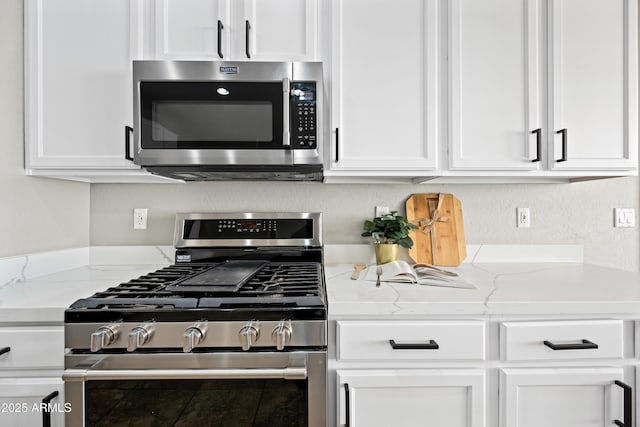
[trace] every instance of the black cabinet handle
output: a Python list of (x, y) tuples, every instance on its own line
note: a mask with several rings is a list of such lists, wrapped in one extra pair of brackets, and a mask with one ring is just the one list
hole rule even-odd
[(407, 343), (405, 344), (397, 343), (392, 338), (389, 342), (391, 346), (394, 350), (414, 350), (412, 349), (419, 350), (435, 350), (439, 349), (439, 344), (435, 341), (431, 339), (426, 343)]
[(130, 154), (131, 134), (132, 136), (134, 130), (133, 128), (129, 126), (125, 126), (125, 159), (128, 160), (133, 161), (134, 159)]
[(543, 341), (543, 344), (553, 350), (574, 350), (593, 349), (597, 349), (599, 345), (583, 338), (580, 343), (560, 344), (556, 344), (552, 342), (547, 340)]
[(623, 417), (624, 421), (614, 420), (614, 424), (621, 427), (632, 427), (632, 387), (620, 381), (616, 380), (615, 379), (614, 383), (622, 388), (624, 393), (624, 406)]
[[(51, 414), (47, 407), (43, 412), (43, 427), (51, 427)], [(44, 407), (46, 405), (48, 406), (54, 398), (58, 397), (59, 393), (58, 391), (54, 391), (42, 399), (42, 403)]]
[(540, 162), (541, 160), (542, 135), (542, 130), (541, 128), (537, 128), (530, 133), (532, 134), (536, 134), (536, 158), (530, 161), (532, 162)]
[(245, 20), (245, 53), (247, 58), (251, 58), (250, 51), (250, 44), (249, 39), (251, 26), (249, 20)]
[(556, 162), (563, 162), (567, 161), (567, 146), (568, 142), (567, 129), (565, 128), (555, 132), (557, 134), (561, 134), (562, 136), (562, 155), (560, 159), (556, 160)]
[(346, 382), (344, 385), (345, 395), (345, 406), (346, 418), (345, 427), (349, 427), (350, 425), (350, 395), (349, 386)]
[(339, 160), (339, 128), (336, 128), (335, 131), (335, 162), (338, 162)]
[(218, 34), (217, 43), (217, 52), (219, 56), (219, 58), (224, 58), (222, 51), (222, 31), (224, 28), (223, 24), (221, 20), (218, 20), (218, 27), (217, 36)]
[(11, 348), (9, 347), (5, 347), (0, 349), (0, 355), (3, 355), (10, 352)]

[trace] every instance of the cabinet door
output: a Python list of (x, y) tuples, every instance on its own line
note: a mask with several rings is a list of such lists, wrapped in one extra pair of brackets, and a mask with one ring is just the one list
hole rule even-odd
[(451, 169), (528, 170), (539, 168), (541, 157), (536, 138), (540, 138), (540, 147), (542, 143), (539, 94), (540, 56), (540, 22), (538, 0), (451, 0), (449, 9), (450, 109), (449, 114), (450, 148), (449, 165)]
[(635, 169), (637, 160), (637, 4), (636, 0), (551, 0), (549, 7), (549, 19), (551, 60), (550, 97), (550, 127), (551, 151), (549, 161), (552, 169)]
[[(65, 407), (63, 380), (57, 378), (8, 378), (0, 380), (0, 422), (3, 426), (22, 427), (43, 426), (43, 414), (44, 410), (43, 399), (48, 398), (45, 402), (48, 406), (52, 427), (63, 427), (65, 411), (73, 408)], [(57, 391), (57, 395), (51, 394)]]
[(351, 427), (412, 427), (424, 425), (455, 427), (479, 427), (485, 425), (485, 375), (483, 370), (445, 369), (447, 370), (350, 370), (338, 371), (338, 425), (347, 425)]
[(238, 57), (243, 59), (285, 61), (310, 61), (316, 59), (317, 41), (318, 11), (318, 0), (244, 0), (244, 11), (237, 25), (241, 28), (236, 32), (243, 36), (235, 38), (237, 44), (234, 50), (239, 52)]
[(436, 63), (438, 18), (437, 0), (400, 0), (392, 2), (384, 0), (332, 0), (332, 107), (333, 139), (331, 168), (344, 170), (417, 171), (434, 169), (436, 165), (436, 111), (438, 94), (437, 87)]
[(614, 420), (624, 421), (623, 410), (624, 390), (614, 382), (623, 380), (623, 368), (586, 368), (544, 369), (503, 369), (500, 373), (500, 427), (600, 427), (612, 425)]
[(25, 0), (25, 18), (26, 168), (89, 168), (140, 169), (125, 158), (125, 125), (132, 126), (132, 84), (131, 73), (132, 61), (141, 51), (138, 22), (140, 2), (127, 0)]
[(230, 48), (230, 36), (233, 24), (230, 19), (230, 5), (229, 0), (159, 0), (155, 3), (156, 47), (156, 58), (161, 59), (232, 59)]

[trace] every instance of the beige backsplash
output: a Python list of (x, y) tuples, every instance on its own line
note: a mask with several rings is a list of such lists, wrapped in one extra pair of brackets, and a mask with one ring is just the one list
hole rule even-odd
[[(462, 201), (466, 239), (467, 244), (571, 244), (584, 245), (584, 262), (635, 271), (640, 267), (640, 236), (637, 228), (613, 228), (613, 207), (638, 207), (638, 178), (629, 177), (564, 184), (420, 185), (354, 185), (281, 182), (160, 184), (133, 185), (99, 184), (91, 185), (90, 235), (91, 245), (171, 245), (175, 212), (321, 211), (324, 219), (324, 241), (328, 244), (368, 243), (367, 239), (360, 237), (363, 220), (374, 215), (374, 205), (385, 205), (404, 213), (404, 203), (412, 193), (433, 192), (450, 192)], [(134, 207), (149, 208), (149, 228), (145, 230), (132, 230), (132, 212)], [(531, 228), (516, 228), (516, 207), (529, 207), (531, 211)]]

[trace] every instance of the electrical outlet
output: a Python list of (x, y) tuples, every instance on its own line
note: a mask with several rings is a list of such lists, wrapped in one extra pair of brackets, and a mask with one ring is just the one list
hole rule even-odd
[(635, 208), (614, 208), (614, 227), (635, 227)]
[(134, 221), (133, 228), (136, 229), (146, 229), (147, 227), (147, 212), (148, 212), (147, 208), (134, 208)]
[(517, 217), (517, 227), (520, 228), (529, 228), (530, 226), (530, 209), (528, 208), (518, 208), (516, 209)]
[(379, 217), (390, 213), (390, 208), (387, 206), (375, 206), (375, 217)]

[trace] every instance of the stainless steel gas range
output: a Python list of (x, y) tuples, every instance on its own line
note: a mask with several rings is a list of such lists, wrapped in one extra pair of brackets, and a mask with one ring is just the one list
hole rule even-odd
[(83, 426), (142, 425), (148, 426), (311, 427), (326, 426), (326, 383), (327, 309), (322, 260), (321, 215), (316, 213), (275, 214), (271, 213), (244, 213), (240, 214), (179, 214), (176, 219), (175, 236), (176, 255), (175, 264), (77, 301), (65, 313), (65, 396), (72, 409), (66, 416), (66, 427)]

